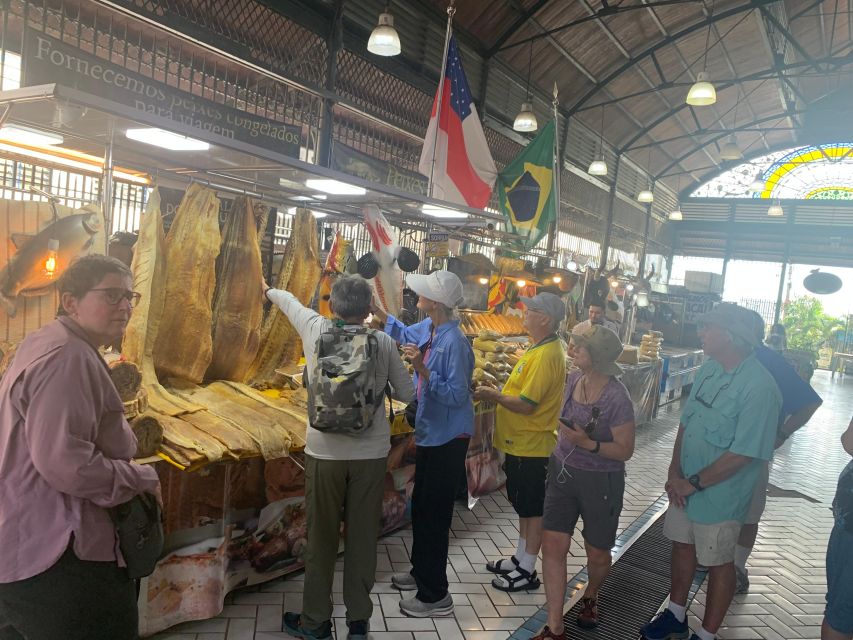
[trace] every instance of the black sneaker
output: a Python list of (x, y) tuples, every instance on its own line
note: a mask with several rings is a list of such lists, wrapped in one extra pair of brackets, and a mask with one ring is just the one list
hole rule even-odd
[(352, 621), (347, 623), (348, 629), (347, 640), (367, 640), (369, 629), (369, 622), (364, 620), (360, 620), (358, 621)]

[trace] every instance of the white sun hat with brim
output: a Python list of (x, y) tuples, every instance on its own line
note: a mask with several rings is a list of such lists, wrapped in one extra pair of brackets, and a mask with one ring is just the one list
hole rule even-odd
[(428, 275), (416, 274), (409, 274), (406, 278), (406, 285), (419, 296), (438, 302), (452, 309), (460, 305), (463, 298), (462, 282), (457, 275), (445, 270), (438, 270)]

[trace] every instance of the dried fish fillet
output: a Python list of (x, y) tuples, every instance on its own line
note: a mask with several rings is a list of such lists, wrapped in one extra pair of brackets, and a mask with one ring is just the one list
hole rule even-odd
[(154, 366), (154, 348), (162, 317), (166, 292), (166, 255), (164, 235), (161, 215), (159, 190), (155, 188), (150, 194), (142, 220), (131, 266), (135, 291), (142, 294), (139, 305), (134, 309), (122, 342), (122, 354), (138, 366), (142, 375), (142, 384), (148, 393), (148, 402), (152, 409), (168, 415), (175, 415), (198, 410), (202, 408), (171, 394), (159, 383)]
[(214, 291), (216, 258), (220, 250), (220, 235), (218, 222), (220, 202), (212, 190), (193, 182), (184, 195), (166, 239), (166, 256), (165, 304), (154, 350), (155, 366), (160, 379), (171, 377), (201, 383), (212, 358), (212, 340), (210, 331), (212, 315), (212, 300)]
[(213, 301), (212, 343), (213, 349), (212, 360), (206, 375), (207, 380), (231, 380), (243, 382), (258, 350), (260, 338), (260, 328), (263, 317), (262, 285), (263, 281), (262, 264), (257, 227), (257, 213), (262, 213), (263, 208), (256, 208), (254, 201), (241, 196), (236, 201), (222, 231), (221, 249), (216, 264), (216, 288)]
[[(294, 221), (293, 231), (285, 249), (281, 268), (276, 284), (276, 288), (287, 290), (294, 294), (301, 303), (308, 304), (312, 298), (317, 287), (321, 271), (320, 266), (318, 237), (315, 218), (308, 209), (298, 209)], [(249, 378), (253, 384), (269, 383), (276, 377), (275, 369), (297, 363), (302, 354), (302, 344), (296, 331), (284, 315), (277, 307), (273, 307), (264, 321), (261, 333), (261, 346), (250, 370)]]

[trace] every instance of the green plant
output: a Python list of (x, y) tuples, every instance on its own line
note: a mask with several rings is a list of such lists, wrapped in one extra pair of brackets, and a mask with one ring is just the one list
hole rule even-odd
[(822, 304), (818, 299), (811, 296), (804, 296), (785, 303), (783, 310), (783, 324), (786, 330), (788, 348), (811, 352), (817, 360), (818, 350), (826, 344), (831, 342), (835, 333), (844, 328), (840, 320), (825, 313)]

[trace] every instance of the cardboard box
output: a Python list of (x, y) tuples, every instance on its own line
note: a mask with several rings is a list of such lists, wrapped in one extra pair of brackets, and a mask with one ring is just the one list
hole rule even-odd
[(692, 292), (703, 293), (716, 293), (721, 294), (723, 289), (723, 275), (709, 272), (686, 271), (684, 284), (687, 289)]

